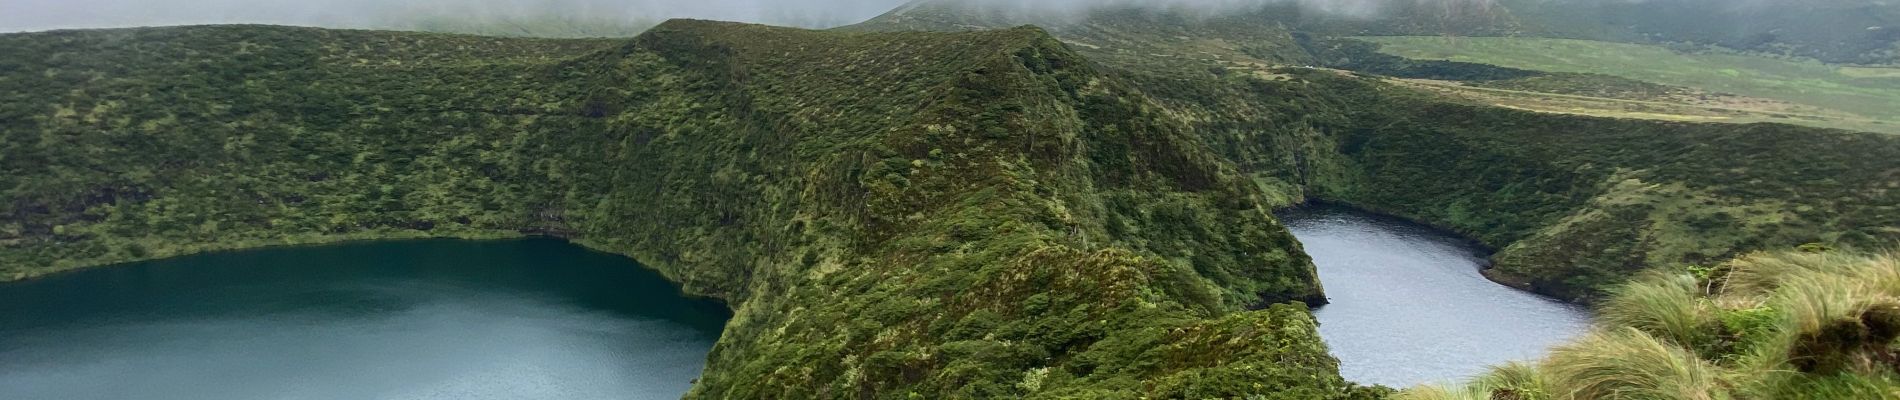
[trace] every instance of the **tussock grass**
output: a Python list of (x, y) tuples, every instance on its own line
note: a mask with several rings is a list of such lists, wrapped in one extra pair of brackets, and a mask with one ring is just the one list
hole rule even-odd
[(1473, 385), (1460, 387), (1432, 386), (1425, 386), (1402, 392), (1394, 395), (1394, 400), (1492, 400), (1492, 393), (1481, 386)]
[(1734, 399), (1900, 399), (1900, 298), (1900, 253), (1789, 252), (1752, 254), (1727, 263), (1708, 274), (1652, 274), (1622, 287), (1601, 306), (1598, 328), (1578, 340), (1559, 347), (1539, 363), (1504, 365), (1462, 386), (1414, 388), (1398, 395), (1402, 399), (1509, 399), (1513, 400), (1666, 399), (1701, 400)]
[(1551, 383), (1546, 372), (1531, 364), (1513, 362), (1505, 365), (1493, 367), (1491, 371), (1476, 378), (1467, 385), (1455, 386), (1422, 386), (1395, 394), (1393, 398), (1399, 400), (1489, 400), (1498, 399), (1521, 400), (1534, 400), (1553, 399)]
[(1517, 400), (1548, 399), (1552, 397), (1553, 390), (1547, 374), (1530, 364), (1515, 362), (1493, 368), (1489, 373), (1476, 379), (1474, 385), (1486, 389), (1481, 392), (1489, 397), (1504, 397)]
[(1858, 265), (1871, 259), (1867, 257), (1833, 252), (1780, 252), (1755, 254), (1732, 261), (1722, 269), (1727, 272), (1721, 283), (1725, 293), (1732, 295), (1771, 293), (1795, 276), (1834, 272), (1846, 265)]
[(1718, 369), (1687, 349), (1634, 328), (1623, 328), (1590, 333), (1574, 343), (1555, 349), (1544, 366), (1553, 377), (1552, 385), (1560, 389), (1560, 398), (1585, 399), (1627, 398), (1708, 400), (1726, 398), (1719, 394)]
[(1712, 305), (1703, 295), (1704, 289), (1693, 276), (1658, 274), (1620, 288), (1602, 309), (1599, 317), (1606, 325), (1629, 327), (1688, 348), (1701, 348), (1708, 345), (1715, 333), (1710, 329), (1714, 321)]

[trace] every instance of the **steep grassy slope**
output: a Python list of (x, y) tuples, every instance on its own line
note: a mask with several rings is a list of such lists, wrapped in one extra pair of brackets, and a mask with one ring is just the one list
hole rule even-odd
[(579, 82), (544, 88), (538, 68), (611, 45), (608, 41), (506, 40), (456, 36), (233, 26), (72, 32), (8, 35), (0, 42), (0, 135), (0, 190), (4, 190), (0, 226), (0, 278), (15, 279), (71, 268), (214, 249), (403, 232), (481, 236), (536, 225), (537, 215), (555, 199), (530, 193), (545, 192), (545, 180), (528, 177), (558, 172), (546, 149), (512, 147), (512, 142), (600, 124), (574, 110), (567, 92), (582, 90)]
[[(1900, 239), (1900, 195), (1893, 190), (1900, 184), (1900, 139), (1889, 136), (1778, 125), (1694, 124), (1566, 116), (1475, 106), (1333, 71), (1235, 64), (1213, 57), (1186, 58), (1167, 66), (1102, 57), (1101, 66), (1159, 100), (1168, 113), (1186, 119), (1197, 136), (1231, 160), (1284, 205), (1314, 198), (1348, 203), (1457, 230), (1500, 249), (1491, 275), (1496, 279), (1566, 299), (1585, 300), (1641, 269), (1721, 261), (1745, 251), (1823, 242), (1852, 246), (1883, 246)], [(1423, 67), (1426, 72), (1514, 75), (1514, 70), (1448, 65)], [(1171, 38), (1150, 36), (1127, 39), (1166, 44)]]
[[(1282, 69), (1278, 79), (1226, 78), (1195, 86), (1201, 90), (1167, 89), (1152, 93), (1194, 93), (1195, 97), (1169, 102), (1177, 113), (1199, 116), (1196, 132), (1267, 187), (1286, 192), (1290, 202), (1304, 197), (1348, 203), (1457, 230), (1498, 248), (1491, 277), (1563, 299), (1582, 300), (1642, 269), (1716, 262), (1750, 250), (1781, 248), (1812, 242), (1865, 247), (1885, 246), (1900, 238), (1900, 159), (1900, 141), (1892, 136), (1766, 124), (1697, 124), (1556, 115), (1453, 103), (1376, 81), (1312, 70)], [(1181, 81), (1139, 80), (1145, 88), (1178, 86)]]
[(1344, 103), (1374, 107), (1351, 112), (1342, 124), (1315, 127), (1332, 132), (1347, 172), (1340, 178), (1307, 179), (1313, 194), (1451, 227), (1500, 248), (1491, 277), (1565, 299), (1582, 299), (1645, 268), (1716, 262), (1750, 250), (1783, 248), (1813, 241), (1863, 247), (1885, 246), (1900, 237), (1900, 193), (1900, 160), (1900, 141), (1888, 135), (1822, 130), (1770, 124), (1695, 124), (1550, 115), (1503, 109), (1428, 102), (1369, 100), (1367, 91), (1391, 90), (1359, 81), (1328, 82), (1327, 94), (1361, 92)]
[(736, 311), (692, 396), (709, 398), (1188, 397), (1339, 398), (1372, 394), (1341, 381), (1305, 310), (1284, 300), (1323, 301), (1310, 261), (1267, 211), (1267, 195), (1159, 106), (1034, 28), (967, 33), (836, 33), (675, 20), (630, 41), (549, 41), (243, 26), (0, 35), (0, 123), (6, 137), (0, 144), (0, 271), (14, 278), (126, 260), (280, 243), (402, 236), (487, 236), (546, 232), (635, 257), (681, 283), (688, 293), (725, 299)]

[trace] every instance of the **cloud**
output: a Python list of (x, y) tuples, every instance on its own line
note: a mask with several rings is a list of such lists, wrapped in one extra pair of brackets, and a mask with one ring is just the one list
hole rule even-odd
[(1344, 16), (1363, 17), (1373, 17), (1400, 6), (1424, 6), (1457, 9), (1483, 8), (1495, 6), (1497, 0), (939, 0), (984, 10), (1004, 10), (1032, 14), (1074, 15), (1093, 9), (1104, 7), (1136, 7), (1166, 9), (1196, 13), (1219, 13), (1240, 10), (1249, 10), (1269, 6), (1297, 5), (1305, 11)]
[[(0, 0), (0, 32), (56, 29), (226, 23), (256, 23), (355, 28), (409, 28), (419, 19), (482, 21), (500, 18), (578, 18), (594, 22), (624, 20), (640, 23), (679, 17), (727, 20), (810, 27), (827, 27), (860, 22), (906, 4), (909, 0)], [(1035, 18), (1050, 14), (1073, 15), (1098, 7), (1147, 7), (1214, 13), (1271, 5), (1299, 4), (1305, 10), (1346, 16), (1375, 17), (1396, 7), (1443, 7), (1447, 14), (1494, 6), (1499, 0), (930, 0), (948, 2)], [(1621, 3), (1674, 1), (1696, 5), (1722, 5), (1730, 7), (1758, 7), (1771, 4), (1804, 4), (1808, 2), (1865, 2), (1877, 0), (1513, 0), (1527, 2), (1576, 2)]]
[(728, 20), (806, 26), (840, 25), (868, 19), (902, 4), (904, 0), (488, 0), (31, 0), (0, 0), (0, 32), (58, 29), (229, 23), (254, 23), (356, 28), (400, 28), (414, 18), (464, 19), (559, 17), (611, 20), (646, 21), (680, 17)]

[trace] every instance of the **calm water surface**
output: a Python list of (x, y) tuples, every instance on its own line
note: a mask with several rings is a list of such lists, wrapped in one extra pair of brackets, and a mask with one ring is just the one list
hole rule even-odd
[(433, 240), (276, 249), (195, 256), (78, 272), (36, 281), (0, 285), (0, 400), (168, 399), (676, 399), (690, 387), (729, 313), (719, 304), (682, 298), (672, 284), (623, 257), (592, 252), (553, 239), (478, 242)]
[(1479, 274), (1485, 259), (1485, 251), (1452, 234), (1396, 219), (1331, 206), (1311, 206), (1282, 213), (1281, 217), (1315, 261), (1331, 304), (1315, 310), (1322, 335), (1341, 362), (1341, 372), (1348, 380), (1403, 388), (1418, 384), (1460, 380), (1483, 372), (1491, 365), (1539, 358), (1548, 348), (1581, 333), (1590, 322), (1585, 310), (1497, 284)]

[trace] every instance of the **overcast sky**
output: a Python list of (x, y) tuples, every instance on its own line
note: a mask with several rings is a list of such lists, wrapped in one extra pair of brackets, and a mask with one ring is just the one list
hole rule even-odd
[[(420, 18), (460, 20), (560, 16), (597, 20), (620, 18), (651, 21), (683, 17), (818, 27), (856, 23), (898, 7), (910, 0), (0, 0), (0, 32), (58, 29), (223, 23), (256, 23), (358, 28), (401, 28)], [(952, 0), (984, 6), (1043, 12), (1070, 13), (1092, 6), (1108, 4), (1159, 7), (1185, 7), (1215, 12), (1265, 3), (1299, 2), (1310, 9), (1359, 16), (1375, 16), (1382, 7), (1394, 2), (1440, 3), (1465, 7), (1488, 5), (1496, 0)], [(1739, 6), (1781, 3), (1866, 0), (1676, 0)], [(1560, 1), (1638, 2), (1667, 0), (1549, 0)]]
[[(840, 25), (863, 21), (905, 4), (910, 0), (0, 0), (0, 32), (58, 29), (225, 23), (256, 23), (356, 28), (401, 27), (417, 18), (466, 19), (563, 16), (595, 20), (613, 18), (649, 20), (683, 17), (808, 26)], [(1215, 10), (1274, 2), (1299, 2), (1315, 9), (1360, 15), (1380, 3), (1396, 1), (1487, 3), (1493, 0), (955, 0), (990, 7), (1005, 7), (1015, 10), (1066, 13), (1102, 4), (1193, 8)]]
[(658, 19), (685, 17), (769, 23), (811, 24), (832, 21), (843, 23), (866, 20), (903, 4), (908, 0), (0, 0), (0, 31), (26, 31), (56, 29), (223, 23), (253, 23), (347, 27), (386, 27), (401, 23), (400, 18), (416, 16), (447, 18), (462, 17), (567, 16), (598, 18)]

